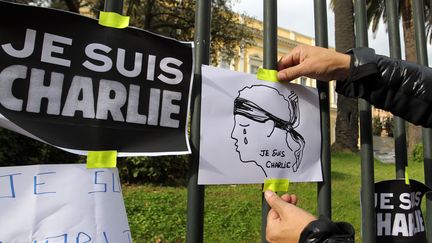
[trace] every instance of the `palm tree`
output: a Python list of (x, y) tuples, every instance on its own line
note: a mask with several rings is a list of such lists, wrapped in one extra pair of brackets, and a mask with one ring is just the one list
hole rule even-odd
[[(337, 112), (335, 132), (335, 141), (332, 147), (333, 150), (342, 151), (351, 151), (353, 152), (358, 151), (358, 104), (357, 99), (348, 98), (343, 96), (338, 96), (337, 103)], [(342, 0), (332, 0), (331, 4), (333, 8), (335, 16), (335, 31), (336, 51), (341, 52), (345, 52), (349, 49), (355, 47), (354, 22), (354, 10), (352, 1)]]
[[(398, 8), (399, 16), (402, 20), (402, 24), (404, 36), (405, 50), (405, 59), (413, 62), (417, 61), (416, 56), (414, 26), (414, 22), (413, 17), (411, 0), (399, 0)], [(382, 19), (386, 24), (387, 18), (385, 8), (385, 0), (366, 0), (368, 20), (368, 24), (371, 28), (374, 33), (378, 30), (379, 23)]]
[[(416, 62), (417, 60), (415, 41), (414, 24), (411, 0), (399, 0), (398, 8), (399, 16), (402, 20), (402, 24), (404, 36), (405, 50), (405, 59), (408, 61)], [(379, 22), (382, 20), (387, 23), (387, 18), (385, 8), (385, 0), (366, 0), (368, 17), (368, 24), (372, 29), (374, 33), (377, 31)], [(408, 146), (409, 154), (411, 154), (413, 146), (421, 141), (421, 128), (412, 124), (408, 124)], [(427, 5), (425, 13), (426, 13), (426, 23), (428, 31), (430, 38), (432, 38), (431, 34), (431, 30), (432, 18), (430, 14), (429, 1), (425, 1), (426, 5)]]

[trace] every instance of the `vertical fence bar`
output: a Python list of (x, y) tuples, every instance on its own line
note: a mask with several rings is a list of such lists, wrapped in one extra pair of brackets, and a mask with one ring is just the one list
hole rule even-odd
[(267, 69), (277, 69), (277, 10), (277, 0), (264, 0), (264, 30), (263, 28), (264, 34), (264, 54), (263, 67)]
[[(322, 139), (321, 156), (323, 176), (323, 182), (319, 182), (317, 185), (318, 213), (319, 217), (323, 216), (331, 219), (331, 163), (330, 140), (330, 115), (329, 92), (329, 83), (327, 82), (317, 81), (317, 86), (319, 94), (321, 115), (321, 123)], [(325, 0), (314, 0), (314, 10), (315, 32), (316, 45), (321, 47), (328, 48), (327, 12), (326, 10), (327, 6)]]
[[(428, 66), (427, 52), (425, 31), (424, 0), (412, 0), (413, 5), (414, 26), (415, 30), (416, 42), (417, 59), (418, 63), (423, 65)], [(422, 132), (422, 136), (424, 149), (423, 153), (424, 155), (424, 166), (425, 184), (432, 187), (432, 128), (423, 128)], [(426, 227), (427, 238), (428, 242), (432, 242), (432, 200), (430, 196), (427, 196), (426, 205), (427, 214), (425, 227)]]
[[(432, 128), (423, 128), (422, 133), (423, 133), (424, 161), (424, 169), (425, 183), (427, 186), (432, 187)], [(432, 242), (432, 201), (431, 194), (427, 194), (426, 199), (426, 220), (425, 227), (427, 235), (427, 242)]]
[[(371, 111), (371, 107), (369, 103), (362, 99), (359, 99), (360, 131), (361, 153), (361, 194), (362, 216), (362, 241), (366, 243), (376, 243), (376, 238), (375, 234), (376, 226), (374, 203), (374, 164), (372, 134)], [(367, 47), (368, 43), (366, 9), (366, 5), (365, 0), (355, 0), (355, 16), (356, 38), (356, 47)]]
[[(264, 0), (264, 24), (263, 28), (264, 42), (264, 52), (263, 67), (266, 69), (277, 69), (277, 30), (278, 26), (277, 21), (277, 0)], [(261, 242), (267, 242), (266, 237), (267, 215), (270, 208), (262, 194), (262, 214), (261, 237)]]
[(106, 0), (104, 4), (104, 11), (109, 12), (115, 12), (119, 14), (122, 14), (123, 10), (123, 0)]
[(201, 81), (202, 83), (201, 68), (201, 64), (209, 64), (211, 13), (211, 0), (196, 0), (195, 30), (195, 66), (194, 79), (192, 91), (191, 124), (191, 145), (192, 153), (190, 163), (188, 183), (187, 223), (186, 241), (189, 243), (198, 243), (203, 242), (204, 218), (204, 186), (200, 185), (197, 185), (199, 157), (200, 129), (201, 95)]
[[(406, 137), (405, 122), (401, 117), (394, 116), (393, 124), (394, 128), (395, 156), (395, 165), (396, 178), (405, 178), (405, 168), (407, 165), (407, 148)], [(399, 22), (397, 1), (393, 0), (386, 0), (385, 5), (387, 17), (387, 22), (389, 37), (390, 57), (398, 59), (401, 59), (401, 48), (400, 39)]]

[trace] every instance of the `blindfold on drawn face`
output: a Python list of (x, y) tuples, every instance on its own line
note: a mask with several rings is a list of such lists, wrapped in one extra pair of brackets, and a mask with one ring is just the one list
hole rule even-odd
[(234, 102), (234, 115), (241, 115), (246, 117), (252, 120), (262, 123), (271, 120), (275, 123), (275, 127), (291, 132), (294, 128), (298, 126), (298, 118), (299, 114), (298, 99), (297, 95), (295, 93), (291, 92), (288, 100), (292, 109), (290, 110), (292, 111), (289, 122), (275, 116), (269, 112), (263, 109), (258, 105), (251, 101), (241, 97), (237, 97)]
[(290, 106), (291, 115), (288, 121), (279, 118), (275, 116), (269, 112), (265, 110), (255, 103), (247, 99), (241, 97), (237, 97), (234, 102), (234, 115), (240, 115), (248, 118), (257, 122), (263, 123), (269, 120), (273, 120), (275, 127), (286, 131), (290, 134), (293, 139), (300, 147), (294, 151), (296, 161), (293, 167), (295, 173), (300, 165), (303, 154), (303, 151), (305, 143), (303, 136), (293, 129), (299, 125), (299, 112), (298, 99), (297, 95), (292, 91), (288, 98), (288, 102)]

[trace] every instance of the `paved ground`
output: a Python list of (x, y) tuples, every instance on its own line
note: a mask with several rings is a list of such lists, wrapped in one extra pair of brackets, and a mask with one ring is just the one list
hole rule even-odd
[(384, 163), (395, 163), (394, 138), (390, 137), (385, 137), (373, 136), (374, 156), (377, 159)]

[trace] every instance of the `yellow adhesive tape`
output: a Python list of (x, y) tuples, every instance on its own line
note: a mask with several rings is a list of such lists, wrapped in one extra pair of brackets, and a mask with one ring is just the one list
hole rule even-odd
[(287, 192), (289, 187), (289, 180), (287, 179), (265, 179), (264, 182), (263, 192), (265, 192), (267, 190), (271, 190), (275, 192)]
[(410, 184), (408, 173), (408, 166), (406, 166), (405, 169), (405, 182), (407, 185), (411, 185)]
[(272, 70), (261, 68), (259, 68), (257, 72), (257, 79), (262, 80), (275, 82), (279, 82), (279, 80), (277, 78), (277, 70)]
[(87, 158), (87, 169), (98, 168), (114, 168), (116, 167), (117, 157), (117, 151), (113, 150), (114, 151), (88, 151)]
[(128, 27), (129, 25), (129, 16), (124, 16), (114, 12), (105, 12), (101, 11), (100, 13), (99, 20), (99, 24), (108, 27), (119, 28), (119, 29)]

